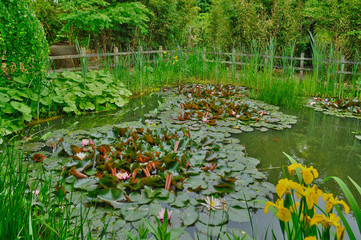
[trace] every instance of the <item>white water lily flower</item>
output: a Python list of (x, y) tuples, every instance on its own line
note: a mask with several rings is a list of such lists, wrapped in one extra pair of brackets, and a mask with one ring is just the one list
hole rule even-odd
[(81, 160), (83, 160), (87, 155), (85, 153), (81, 152), (79, 153), (78, 153), (74, 156), (76, 156)]
[(207, 207), (208, 211), (209, 210), (213, 209), (211, 210), (222, 209), (223, 207), (223, 206), (220, 200), (215, 198), (212, 195), (210, 199), (208, 195), (205, 199), (206, 203), (200, 203), (204, 206)]

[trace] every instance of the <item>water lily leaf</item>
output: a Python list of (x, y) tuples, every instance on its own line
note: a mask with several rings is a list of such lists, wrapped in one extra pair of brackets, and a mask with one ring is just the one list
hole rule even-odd
[(118, 178), (114, 176), (110, 175), (106, 175), (100, 179), (99, 178), (99, 182), (103, 187), (108, 188), (116, 188), (118, 184)]
[(124, 200), (125, 198), (122, 190), (115, 188), (110, 188), (108, 189), (104, 189), (100, 190), (97, 192), (97, 196), (101, 198), (102, 200), (115, 201)]
[(154, 189), (152, 187), (148, 186), (144, 186), (144, 191), (146, 195), (149, 199), (152, 199), (161, 194), (161, 189), (158, 188)]
[(24, 152), (33, 152), (38, 151), (44, 147), (45, 145), (44, 143), (40, 142), (32, 142), (34, 143), (29, 143), (25, 144), (23, 148)]
[(228, 209), (229, 219), (230, 221), (237, 222), (237, 223), (248, 222), (250, 221), (249, 216), (248, 209), (244, 209), (237, 207), (231, 207)]
[(209, 226), (200, 222), (196, 222), (195, 226), (197, 230), (201, 232), (202, 233), (207, 235), (207, 238), (205, 239), (209, 239), (208, 235), (209, 236), (218, 236), (221, 232), (222, 231), (226, 231), (227, 227), (225, 226)]
[(85, 174), (89, 176), (91, 175), (95, 175), (97, 172), (98, 171), (94, 168), (90, 168), (92, 169), (88, 169), (84, 171)]
[(145, 205), (138, 207), (138, 205), (132, 203), (130, 204), (124, 204), (122, 208), (121, 207), (121, 212), (125, 220), (128, 221), (133, 222), (138, 221), (144, 218), (148, 215), (149, 211), (149, 206)]
[[(216, 139), (208, 137), (207, 135), (206, 137), (204, 137), (200, 142), (204, 145), (202, 146), (207, 146), (213, 144), (216, 140)], [(203, 131), (203, 135), (205, 134)]]
[(151, 205), (150, 203), (149, 210), (150, 208), (149, 215), (152, 216), (156, 216), (158, 215), (160, 211), (163, 207), (161, 204), (157, 203), (152, 203)]
[(210, 214), (200, 213), (199, 217), (199, 221), (207, 225), (212, 226), (220, 226), (226, 224), (228, 221), (228, 214), (226, 211), (222, 210), (215, 210), (217, 211), (212, 211), (212, 214)]
[(189, 189), (196, 190), (198, 188), (202, 189), (206, 189), (208, 186), (208, 185), (201, 177), (197, 176), (192, 176), (187, 179), (186, 180), (184, 186), (186, 189), (191, 188)]
[(138, 204), (143, 205), (141, 204), (146, 204), (152, 201), (153, 200), (152, 198), (148, 198), (144, 191), (143, 190), (141, 194), (140, 194), (134, 191), (129, 194), (129, 198), (133, 201), (131, 202), (138, 202)]
[(175, 200), (171, 205), (171, 206), (181, 208), (183, 208), (187, 206), (189, 202), (190, 198), (188, 194), (184, 192), (178, 192)]
[[(176, 199), (174, 193), (168, 193), (170, 194), (165, 197), (160, 197), (162, 196), (162, 194), (160, 195), (158, 195), (157, 199), (164, 203), (168, 204), (172, 204), (175, 200)], [(168, 192), (167, 190), (163, 189), (161, 190), (164, 190)], [(164, 193), (163, 195), (164, 196)]]
[(156, 186), (160, 187), (164, 186), (164, 184), (161, 177), (157, 175), (152, 176), (146, 177), (141, 178), (141, 182), (146, 185), (151, 186)]
[(199, 218), (199, 214), (195, 207), (191, 205), (183, 210), (182, 215), (183, 222), (185, 226), (189, 226), (195, 223), (198, 219)]
[(252, 127), (243, 125), (241, 127), (242, 132), (243, 131), (248, 132), (252, 132), (254, 129)]
[(96, 179), (92, 178), (85, 178), (83, 179), (77, 179), (74, 184), (74, 188), (79, 190), (92, 191), (96, 189), (98, 185), (98, 181)]
[(205, 157), (205, 161), (209, 161), (208, 162), (216, 160), (218, 158), (219, 154), (215, 152), (207, 152)]

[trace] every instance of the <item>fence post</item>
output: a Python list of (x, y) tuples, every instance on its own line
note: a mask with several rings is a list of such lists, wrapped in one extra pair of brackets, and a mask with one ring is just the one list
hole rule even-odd
[(304, 72), (303, 67), (304, 69), (304, 52), (301, 53), (300, 66), (300, 79), (303, 79)]
[[(119, 63), (119, 56), (117, 55), (115, 55), (115, 62), (117, 66)], [(118, 47), (114, 47), (114, 53), (117, 54), (119, 53), (119, 51)]]
[(159, 47), (160, 57), (162, 60), (163, 56), (163, 49), (161, 45)]
[(203, 60), (206, 61), (206, 47), (203, 47)]
[(345, 56), (343, 54), (341, 57), (341, 65), (342, 63), (341, 68), (341, 74), (343, 74), (344, 73), (345, 63), (344, 64), (345, 60)]

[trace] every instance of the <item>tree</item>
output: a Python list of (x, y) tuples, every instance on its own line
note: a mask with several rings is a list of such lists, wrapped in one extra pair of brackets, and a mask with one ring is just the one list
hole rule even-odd
[(125, 46), (131, 43), (131, 40), (137, 30), (144, 35), (148, 30), (147, 22), (152, 14), (141, 2), (120, 2), (109, 0), (69, 0), (64, 2), (63, 9), (66, 12), (60, 18), (64, 23), (63, 32), (68, 35), (71, 40), (75, 40), (77, 38), (84, 41), (90, 36), (94, 47), (99, 47), (106, 48), (111, 46), (113, 42), (120, 42)]

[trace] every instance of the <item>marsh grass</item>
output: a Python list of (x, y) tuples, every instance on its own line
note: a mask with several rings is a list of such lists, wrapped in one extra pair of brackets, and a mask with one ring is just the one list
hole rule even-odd
[[(299, 108), (303, 105), (300, 97), (309, 97), (314, 96), (340, 98), (360, 98), (359, 86), (361, 82), (361, 78), (356, 75), (346, 78), (345, 74), (340, 73), (342, 66), (341, 61), (342, 51), (336, 49), (332, 45), (328, 47), (320, 46), (311, 35), (312, 59), (313, 72), (305, 72), (304, 78), (300, 79), (297, 75), (296, 68), (299, 64), (299, 60), (293, 59), (296, 49), (295, 42), (291, 42), (288, 46), (277, 46), (275, 39), (270, 39), (267, 47), (254, 40), (249, 48), (233, 48), (232, 53), (244, 53), (243, 55), (229, 54), (221, 54), (230, 51), (216, 47), (207, 50), (213, 54), (206, 54), (206, 61), (204, 61), (202, 48), (182, 49), (175, 47), (161, 53), (151, 54), (141, 52), (147, 48), (139, 48), (135, 50), (126, 49), (122, 51), (134, 51), (129, 55), (121, 55), (116, 62), (114, 57), (102, 58), (102, 68), (112, 72), (116, 78), (120, 79), (128, 89), (136, 93), (142, 93), (150, 90), (179, 85), (185, 83), (200, 83), (205, 81), (214, 83), (243, 85), (251, 89), (250, 93), (252, 97), (277, 105), (289, 108)], [(351, 70), (355, 73), (361, 69), (358, 65), (353, 65)], [(87, 72), (87, 64), (82, 64), (82, 72)], [(282, 53), (282, 57), (276, 57), (276, 53)], [(355, 61), (360, 61), (357, 53)], [(237, 65), (236, 62), (242, 62), (242, 65)], [(227, 60), (227, 64), (222, 62)]]
[[(71, 216), (72, 208), (68, 201), (63, 194), (56, 194), (51, 180), (53, 176), (46, 176), (43, 172), (39, 172), (38, 177), (43, 181), (34, 181), (29, 177), (29, 173), (32, 162), (24, 162), (24, 156), (22, 152), (16, 150), (13, 142), (6, 142), (0, 154), (0, 167), (2, 170), (0, 173), (0, 203), (2, 207), (0, 209), (0, 217), (3, 221), (0, 225), (0, 239), (85, 239), (89, 236), (87, 222), (87, 214), (74, 217)], [(62, 184), (58, 187), (62, 190)]]

